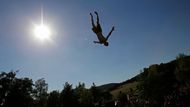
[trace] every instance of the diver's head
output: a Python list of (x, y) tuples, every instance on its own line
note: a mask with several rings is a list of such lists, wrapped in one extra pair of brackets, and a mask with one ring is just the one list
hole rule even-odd
[(110, 44), (107, 42), (108, 41), (104, 42), (104, 46), (108, 46)]

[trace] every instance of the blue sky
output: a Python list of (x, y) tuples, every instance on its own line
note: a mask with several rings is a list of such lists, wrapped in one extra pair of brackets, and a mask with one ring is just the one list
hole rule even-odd
[[(88, 88), (93, 82), (97, 85), (114, 82), (121, 82), (134, 76), (140, 72), (140, 70), (152, 64), (158, 64), (163, 62), (167, 62), (174, 59), (180, 53), (190, 54), (190, 6), (190, 1), (186, 0), (93, 0), (43, 0), (43, 2), (39, 0), (0, 0), (0, 71), (21, 70), (18, 74), (19, 77), (28, 77), (33, 79), (34, 81), (43, 77), (49, 85), (49, 89), (52, 90), (62, 89), (65, 82), (71, 83), (75, 87), (80, 82), (84, 82)], [(100, 22), (102, 26), (103, 32), (106, 35), (114, 24), (115, 30), (109, 39), (110, 45), (106, 47), (92, 43), (97, 40), (96, 35), (92, 32), (89, 12), (98, 11), (100, 18)], [(44, 23), (50, 27), (52, 31), (52, 42), (41, 42), (34, 39), (33, 28), (34, 24), (40, 24), (41, 16), (41, 7), (43, 3), (43, 11)]]

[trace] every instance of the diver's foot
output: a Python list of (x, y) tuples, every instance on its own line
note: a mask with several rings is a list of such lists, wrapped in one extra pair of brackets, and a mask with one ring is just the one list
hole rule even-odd
[(92, 13), (89, 14), (92, 16)]
[(112, 31), (116, 30), (115, 29), (114, 25), (112, 28)]
[(93, 12), (97, 15), (98, 15), (97, 11)]

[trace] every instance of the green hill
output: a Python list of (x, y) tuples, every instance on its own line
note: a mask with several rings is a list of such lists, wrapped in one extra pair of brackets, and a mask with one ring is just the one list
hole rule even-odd
[(103, 91), (103, 92), (112, 90), (113, 88), (118, 86), (120, 83), (108, 83), (110, 84), (106, 84), (99, 86), (98, 87), (99, 90)]
[(190, 56), (187, 56), (183, 54), (180, 54), (180, 55), (176, 57), (176, 59), (167, 63), (154, 64), (149, 66), (148, 68), (144, 68), (142, 72), (136, 76), (130, 79), (120, 83), (112, 85), (109, 86), (109, 88), (103, 87), (102, 89), (106, 88), (113, 96), (114, 100), (115, 98), (116, 100), (121, 92), (125, 94), (126, 94), (132, 91), (133, 95), (134, 95), (138, 98), (144, 99), (148, 99), (151, 104), (153, 105), (157, 105), (161, 106), (159, 104), (164, 101), (164, 97), (169, 95), (184, 93), (189, 93), (190, 89)]

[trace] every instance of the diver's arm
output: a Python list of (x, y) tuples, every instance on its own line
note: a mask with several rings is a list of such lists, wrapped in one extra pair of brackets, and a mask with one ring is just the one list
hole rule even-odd
[(92, 42), (97, 43), (101, 44), (99, 41), (94, 41)]
[(114, 25), (106, 38), (107, 41), (108, 39), (114, 30)]

